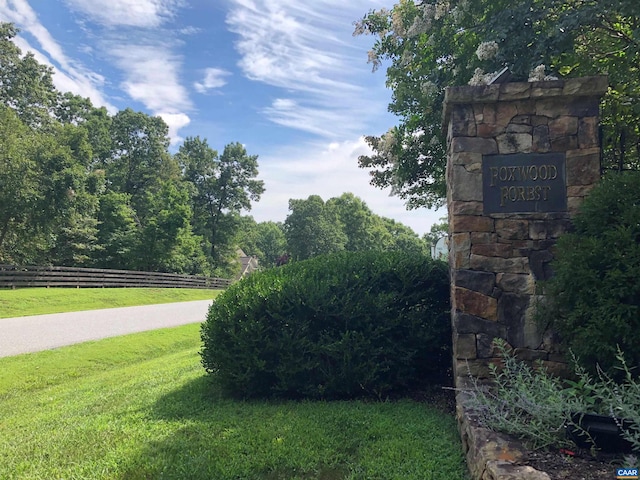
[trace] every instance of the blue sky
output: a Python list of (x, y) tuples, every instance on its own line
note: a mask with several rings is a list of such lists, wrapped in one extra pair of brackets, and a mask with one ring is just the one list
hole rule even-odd
[(373, 41), (372, 37), (352, 37), (353, 23), (371, 9), (392, 6), (392, 0), (163, 0), (0, 0), (0, 20), (14, 22), (21, 30), (17, 43), (23, 51), (33, 51), (40, 62), (54, 66), (56, 88), (90, 98), (95, 105), (107, 107), (112, 114), (127, 107), (162, 117), (169, 126), (173, 152), (185, 137), (198, 135), (221, 153), (226, 144), (238, 141), (245, 145), (248, 153), (259, 156), (259, 178), (265, 182), (266, 191), (249, 213), (258, 221), (284, 221), (288, 212), (288, 200), (318, 194), (325, 200), (349, 191), (362, 198), (375, 213), (404, 223), (422, 235), (446, 212), (423, 210), (406, 211), (402, 201), (370, 185), (368, 172), (357, 167), (357, 156), (370, 152), (362, 137), (371, 134), (380, 135), (397, 122), (386, 110), (392, 94), (385, 86), (384, 68), (373, 74), (366, 58)]

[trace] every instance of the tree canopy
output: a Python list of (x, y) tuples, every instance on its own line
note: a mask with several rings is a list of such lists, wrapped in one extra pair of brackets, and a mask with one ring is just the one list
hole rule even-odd
[[(394, 92), (388, 109), (399, 117), (399, 123), (383, 135), (365, 137), (374, 154), (360, 157), (358, 165), (371, 170), (372, 184), (382, 188), (389, 187), (411, 208), (441, 206), (446, 195), (445, 174), (446, 161), (445, 142), (441, 129), (444, 89), (449, 86), (486, 83), (496, 72), (507, 66), (513, 79), (521, 81), (603, 74), (609, 75), (610, 89), (603, 100), (602, 117), (605, 141), (604, 159), (606, 164), (637, 168), (640, 164), (640, 13), (636, 0), (471, 0), (427, 1), (401, 0), (390, 9), (371, 10), (355, 23), (354, 35), (373, 35), (375, 40), (368, 59), (374, 70), (386, 65), (387, 86)], [(624, 165), (620, 165), (625, 150)]]

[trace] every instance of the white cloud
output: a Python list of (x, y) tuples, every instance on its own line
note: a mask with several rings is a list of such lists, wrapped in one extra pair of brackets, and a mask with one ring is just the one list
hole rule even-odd
[(188, 125), (192, 121), (187, 114), (181, 113), (163, 113), (161, 112), (156, 114), (161, 117), (165, 122), (169, 128), (169, 135), (172, 147), (173, 146), (185, 140), (178, 133), (180, 129)]
[(201, 82), (196, 82), (194, 85), (195, 89), (200, 93), (206, 93), (208, 90), (223, 87), (227, 82), (226, 77), (232, 74), (225, 70), (217, 68), (206, 68), (204, 78)]
[(124, 74), (125, 78), (121, 86), (131, 98), (144, 104), (146, 108), (155, 112), (179, 113), (192, 108), (187, 91), (181, 83), (179, 77), (182, 59), (171, 51), (170, 46), (166, 46), (159, 43), (153, 44), (143, 44), (119, 43), (119, 41), (108, 41), (105, 48), (113, 57), (117, 65)]
[(152, 28), (158, 27), (174, 17), (177, 8), (184, 4), (182, 0), (65, 0), (69, 7), (86, 15), (93, 21), (107, 27), (125, 26), (129, 27)]
[(347, 141), (318, 143), (285, 148), (259, 158), (260, 179), (264, 180), (266, 190), (260, 201), (254, 205), (250, 213), (257, 221), (284, 221), (288, 213), (288, 200), (294, 198), (305, 198), (313, 194), (320, 195), (325, 201), (348, 191), (361, 198), (375, 214), (398, 220), (422, 235), (447, 212), (442, 209), (436, 211), (425, 209), (407, 211), (402, 200), (389, 194), (389, 190), (382, 190), (370, 185), (368, 171), (357, 167), (357, 157), (372, 153), (363, 138), (345, 140)]

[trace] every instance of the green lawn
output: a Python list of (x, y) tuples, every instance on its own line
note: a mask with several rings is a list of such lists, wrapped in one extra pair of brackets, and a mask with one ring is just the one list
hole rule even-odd
[(44, 352), (0, 359), (0, 479), (187, 479), (191, 480), (260, 479), (352, 479), (373, 480), (410, 479), (423, 480), (436, 479), (459, 480), (467, 477), (454, 417), (427, 404), (406, 400), (387, 402), (342, 402), (238, 401), (223, 396), (199, 363), (199, 324), (185, 326), (107, 339)]
[(196, 300), (210, 300), (219, 294), (221, 290), (188, 289), (172, 288), (88, 288), (84, 289), (60, 288), (27, 288), (15, 290), (0, 289), (0, 318), (6, 318), (23, 316), (118, 307), (178, 302)]

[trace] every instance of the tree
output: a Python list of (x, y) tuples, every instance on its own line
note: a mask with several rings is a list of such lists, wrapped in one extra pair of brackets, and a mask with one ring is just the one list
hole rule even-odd
[(243, 210), (251, 210), (251, 201), (258, 201), (264, 190), (264, 183), (256, 179), (258, 172), (258, 155), (249, 155), (240, 143), (232, 143), (225, 146), (222, 155), (218, 157), (217, 152), (209, 147), (206, 140), (191, 137), (186, 139), (176, 156), (186, 181), (192, 185), (193, 193), (193, 202), (196, 220), (196, 233), (203, 235), (209, 245), (209, 256), (214, 267), (227, 267), (237, 247), (233, 243), (236, 237), (239, 213)]
[(39, 182), (38, 166), (34, 158), (37, 140), (36, 134), (20, 121), (16, 114), (10, 108), (0, 107), (0, 167), (0, 262), (9, 263), (21, 260), (20, 249), (20, 241), (22, 236), (18, 233), (25, 230), (35, 221), (36, 209), (42, 198), (42, 194)]
[(375, 250), (386, 250), (393, 242), (389, 233), (381, 219), (371, 211), (365, 202), (351, 193), (345, 193), (338, 197), (332, 198), (327, 201), (327, 208), (335, 210), (343, 231), (347, 238), (345, 246), (345, 250), (352, 251)]
[[(393, 192), (405, 200), (408, 208), (440, 206), (446, 194), (445, 171), (446, 161), (445, 142), (441, 128), (444, 89), (448, 86), (486, 83), (496, 71), (508, 66), (512, 80), (545, 79), (547, 72), (561, 77), (608, 73), (611, 87), (604, 100), (602, 114), (606, 137), (619, 137), (619, 121), (627, 128), (627, 153), (631, 144), (636, 146), (635, 159), (627, 162), (638, 166), (640, 138), (640, 18), (636, 0), (571, 0), (560, 2), (553, 0), (481, 0), (423, 1), (401, 0), (390, 9), (372, 10), (356, 23), (354, 35), (369, 34), (377, 37), (368, 58), (375, 69), (388, 60), (387, 85), (394, 91), (389, 110), (399, 116), (401, 122), (383, 135), (365, 138), (374, 151), (372, 155), (359, 157), (360, 167), (372, 169), (372, 184), (381, 187), (391, 187)], [(616, 152), (610, 149), (605, 152), (605, 159), (615, 159)]]
[(162, 181), (178, 174), (177, 167), (174, 168), (173, 161), (168, 152), (169, 142), (167, 124), (159, 117), (153, 117), (141, 112), (136, 112), (129, 108), (118, 112), (111, 120), (111, 151), (104, 164), (110, 189), (122, 193), (130, 194), (133, 206), (136, 210), (141, 206), (140, 201), (144, 196), (146, 190), (158, 185)]
[(22, 54), (21, 50), (13, 43), (13, 39), (19, 31), (12, 23), (0, 23), (0, 102), (15, 111), (18, 117), (27, 125), (33, 127), (47, 125), (51, 120), (51, 112), (56, 103), (58, 94), (53, 84), (51, 67), (39, 64), (32, 53)]
[(285, 236), (289, 250), (295, 260), (304, 260), (318, 255), (343, 251), (348, 240), (346, 235), (343, 231), (336, 210), (329, 205), (327, 206), (320, 196), (312, 195), (305, 199), (289, 199), (289, 208), (290, 212), (284, 223)]

